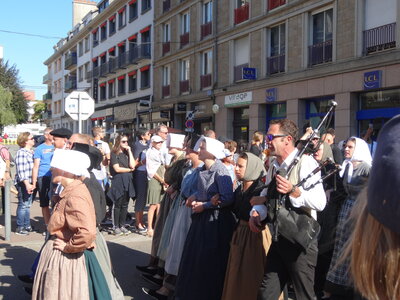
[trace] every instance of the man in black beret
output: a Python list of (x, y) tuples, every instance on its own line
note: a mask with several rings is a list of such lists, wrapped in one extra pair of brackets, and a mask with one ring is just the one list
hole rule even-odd
[(53, 137), (53, 139), (54, 147), (57, 149), (65, 149), (66, 146), (68, 142), (68, 139), (71, 137), (72, 133), (69, 129), (65, 128), (59, 128), (50, 132), (50, 133)]

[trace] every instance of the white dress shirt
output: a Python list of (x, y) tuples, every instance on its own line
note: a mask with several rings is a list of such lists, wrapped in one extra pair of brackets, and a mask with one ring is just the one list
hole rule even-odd
[[(325, 208), (326, 202), (326, 197), (322, 183), (319, 183), (309, 190), (304, 190), (322, 178), (319, 171), (310, 178), (300, 187), (301, 195), (297, 198), (289, 196), (291, 203), (294, 207), (305, 207), (311, 209), (311, 216), (315, 219), (317, 219), (316, 211), (321, 211)], [(287, 169), (296, 156), (298, 150), (296, 147), (293, 152), (287, 157), (280, 166), (276, 159), (275, 159), (269, 169), (266, 178), (266, 183), (269, 185), (276, 170), (283, 168)], [(318, 164), (314, 158), (310, 156), (307, 156), (302, 160), (302, 164), (300, 168), (299, 181), (308, 176), (314, 169), (318, 167)], [(265, 219), (267, 215), (267, 207), (264, 205), (256, 205), (252, 208), (259, 213), (261, 220)], [(266, 196), (269, 188), (265, 188), (260, 194), (260, 196)]]

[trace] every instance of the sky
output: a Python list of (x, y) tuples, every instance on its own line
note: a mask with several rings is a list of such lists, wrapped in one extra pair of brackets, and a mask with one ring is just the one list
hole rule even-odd
[[(47, 92), (47, 85), (42, 84), (43, 77), (47, 72), (47, 67), (42, 63), (54, 53), (53, 46), (62, 38), (66, 37), (68, 31), (72, 29), (72, 0), (0, 0), (0, 9), (1, 13), (0, 22), (0, 44), (3, 48), (3, 56), (4, 61), (8, 61), (10, 65), (15, 65), (19, 72), (20, 81), (24, 89), (29, 90), (34, 90), (36, 94), (36, 99), (41, 100), (43, 95)], [(44, 38), (4, 32), (2, 31), (9, 31), (53, 37), (60, 37), (58, 38)]]

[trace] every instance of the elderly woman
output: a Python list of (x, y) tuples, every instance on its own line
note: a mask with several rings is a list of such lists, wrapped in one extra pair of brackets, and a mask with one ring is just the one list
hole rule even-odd
[(54, 183), (62, 185), (63, 190), (60, 194), (60, 199), (55, 205), (48, 226), (50, 238), (44, 246), (42, 250), (33, 286), (32, 299), (112, 299), (102, 272), (92, 250), (95, 246), (94, 242), (96, 237), (96, 218), (93, 203), (88, 190), (82, 181), (82, 176), (89, 177), (87, 169), (90, 164), (90, 159), (86, 154), (73, 150), (66, 150), (56, 149), (51, 164)]
[(268, 228), (256, 233), (250, 230), (248, 223), (252, 206), (249, 200), (254, 196), (259, 196), (264, 187), (264, 183), (261, 179), (266, 173), (261, 159), (255, 155), (249, 152), (240, 153), (235, 169), (236, 179), (242, 183), (234, 192), (234, 201), (233, 211), (239, 221), (236, 229), (232, 237), (230, 253), (226, 273), (222, 299), (242, 299), (244, 300), (257, 299), (257, 293), (263, 277), (266, 257), (271, 241), (271, 236)]
[(367, 145), (365, 141), (356, 137), (352, 137), (347, 140), (344, 155), (345, 160), (342, 165), (342, 169), (340, 175), (343, 179), (343, 183), (347, 196), (341, 207), (338, 217), (338, 222), (336, 230), (336, 239), (332, 258), (327, 276), (327, 280), (325, 286), (325, 292), (333, 299), (353, 299), (354, 293), (351, 281), (349, 277), (349, 259), (342, 261), (338, 259), (342, 255), (345, 245), (348, 241), (353, 228), (348, 222), (351, 210), (356, 202), (356, 198), (367, 182), (372, 162), (372, 158)]
[(32, 135), (28, 132), (22, 132), (17, 139), (17, 144), (21, 147), (17, 152), (15, 159), (16, 165), (15, 185), (18, 191), (18, 203), (16, 221), (17, 225), (16, 234), (21, 235), (28, 235), (32, 230), (30, 219), (30, 209), (32, 202), (32, 194), (35, 187), (32, 183), (33, 155), (32, 147), (34, 146), (34, 140)]
[(126, 216), (127, 216), (129, 199), (135, 197), (135, 189), (134, 189), (132, 173), (135, 170), (136, 162), (134, 158), (130, 147), (128, 144), (128, 136), (124, 134), (117, 136), (111, 152), (110, 172), (113, 177), (112, 181), (112, 185), (107, 195), (108, 195), (113, 202), (113, 227), (115, 235), (130, 234), (129, 230), (125, 228)]
[[(183, 252), (176, 287), (176, 297), (180, 299), (205, 299), (212, 300), (221, 299), (227, 262), (229, 254), (229, 246), (235, 225), (235, 219), (229, 207), (233, 202), (233, 184), (228, 171), (220, 159), (225, 158), (224, 144), (214, 139), (202, 137), (194, 148), (199, 150), (199, 159), (204, 162), (204, 167), (199, 173), (199, 178), (197, 182), (197, 191), (187, 199), (186, 205), (193, 208), (192, 223), (188, 233)], [(214, 206), (210, 199), (217, 194), (219, 195), (220, 205)]]

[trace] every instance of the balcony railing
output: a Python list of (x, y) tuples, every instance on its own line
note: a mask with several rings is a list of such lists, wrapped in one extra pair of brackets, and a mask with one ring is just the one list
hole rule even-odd
[(122, 52), (124, 53), (120, 53), (118, 57), (118, 67), (122, 69), (125, 69), (126, 68), (128, 64), (127, 55), (128, 52)]
[(166, 42), (163, 42), (162, 47), (162, 55), (164, 55), (170, 51), (170, 41)]
[(234, 10), (234, 25), (239, 24), (249, 19), (249, 5), (247, 2), (246, 4)]
[(212, 76), (211, 74), (204, 74), (206, 75), (201, 75), (200, 78), (200, 85), (201, 89), (203, 89), (211, 86)]
[(309, 46), (309, 66), (320, 64), (332, 61), (332, 40), (327, 41)]
[(267, 58), (267, 75), (270, 75), (282, 72), (285, 72), (285, 54), (279, 54), (281, 55), (272, 56)]
[(98, 78), (100, 73), (100, 67), (98, 66), (96, 67), (94, 67), (92, 73), (93, 78)]
[(129, 64), (133, 64), (143, 59), (151, 59), (151, 44), (149, 43), (145, 43), (147, 44), (142, 44), (134, 47), (128, 52), (128, 56)]
[(51, 82), (51, 75), (48, 73), (44, 75), (43, 78), (43, 84), (46, 84)]
[(77, 54), (76, 52), (72, 52), (66, 57), (65, 62), (65, 69), (69, 70), (70, 69), (74, 66), (76, 66), (77, 62)]
[(72, 90), (76, 89), (77, 85), (77, 81), (76, 77), (71, 77), (67, 80), (66, 81), (64, 87), (66, 92), (72, 91)]
[(47, 93), (43, 95), (43, 101), (47, 100), (51, 100), (52, 98), (52, 93), (51, 92), (47, 92)]
[(170, 0), (164, 0), (163, 3), (163, 12), (167, 12), (170, 8), (171, 5)]
[(237, 81), (243, 80), (243, 68), (247, 68), (248, 67), (248, 63), (240, 65), (234, 67), (234, 79), (235, 83)]
[(106, 76), (109, 72), (109, 70), (108, 63), (103, 63), (105, 64), (100, 65), (100, 77), (106, 77)]
[(212, 22), (207, 22), (209, 23), (203, 24), (201, 26), (201, 39), (202, 39), (207, 36), (211, 34), (212, 32)]
[(170, 85), (164, 85), (166, 86), (162, 86), (162, 97), (164, 98), (170, 96)]
[(184, 80), (180, 81), (180, 92), (181, 94), (189, 92), (189, 80)]
[(180, 36), (180, 46), (181, 48), (188, 44), (189, 42), (189, 32), (188, 32), (186, 33), (185, 33), (181, 35)]
[(115, 71), (116, 71), (118, 67), (117, 66), (117, 59), (115, 58), (110, 58), (108, 62), (108, 69), (109, 73), (115, 73)]
[(364, 54), (367, 55), (371, 53), (380, 51), (396, 47), (396, 23), (387, 24), (382, 26), (363, 31)]
[(87, 71), (85, 74), (85, 80), (90, 81), (92, 78), (92, 71)]

